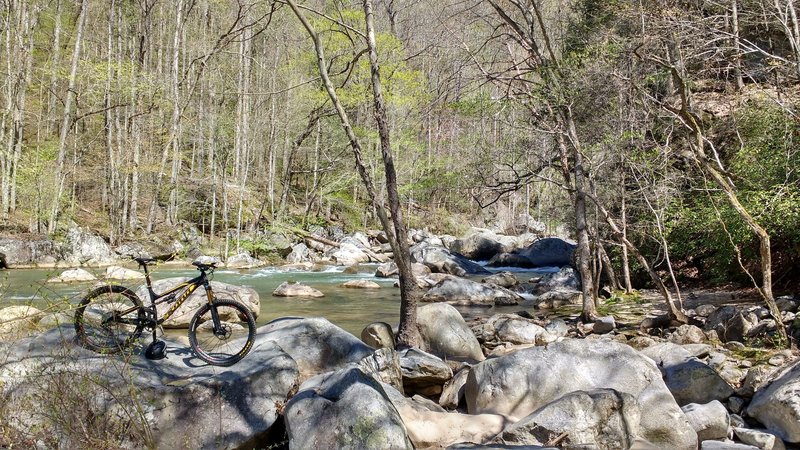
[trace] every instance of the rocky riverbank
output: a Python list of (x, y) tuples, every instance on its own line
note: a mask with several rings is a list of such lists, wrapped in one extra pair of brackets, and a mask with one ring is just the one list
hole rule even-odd
[[(467, 324), (451, 304), (434, 303), (418, 308), (424, 348), (395, 351), (391, 326), (378, 323), (366, 326), (361, 340), (320, 318), (283, 318), (259, 328), (253, 351), (240, 364), (224, 369), (200, 365), (183, 342), (169, 342), (168, 359), (154, 362), (142, 357), (144, 341), (125, 357), (98, 355), (76, 345), (71, 325), (41, 324), (35, 333), (0, 344), (0, 387), (2, 394), (3, 440), (41, 446), (76, 445), (99, 436), (115, 446), (137, 448), (147, 444), (160, 448), (248, 448), (278, 443), (293, 448), (530, 448), (589, 446), (593, 448), (745, 448), (778, 449), (800, 442), (800, 411), (795, 400), (800, 381), (796, 352), (745, 348), (740, 343), (720, 343), (717, 333), (686, 325), (657, 336), (644, 330), (621, 327), (608, 331), (560, 319), (546, 320), (527, 314), (496, 315)], [(54, 413), (69, 403), (69, 412), (63, 417)]]

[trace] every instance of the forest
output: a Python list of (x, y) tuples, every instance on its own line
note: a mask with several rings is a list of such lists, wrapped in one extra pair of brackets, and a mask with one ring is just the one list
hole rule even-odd
[[(797, 282), (800, 251), (800, 151), (797, 146), (800, 63), (800, 23), (792, 0), (671, 1), (512, 0), (458, 1), (380, 0), (375, 5), (375, 45), (383, 86), (387, 127), (396, 168), (399, 203), (407, 226), (460, 236), (471, 224), (514, 232), (520, 217), (544, 223), (546, 234), (567, 234), (578, 242), (577, 262), (587, 290), (606, 266), (619, 275), (618, 286), (657, 285), (669, 290), (681, 283), (741, 284), (758, 287), (765, 298)], [(156, 0), (4, 0), (0, 20), (2, 34), (0, 104), (0, 225), (5, 235), (58, 235), (73, 223), (93, 229), (113, 244), (171, 232), (182, 223), (196, 226), (210, 242), (226, 239), (237, 249), (270, 252), (265, 235), (278, 228), (338, 224), (350, 230), (380, 227), (375, 205), (355, 168), (349, 140), (321, 78), (314, 46), (300, 17), (316, 32), (326, 56), (325, 71), (361, 145), (364, 169), (382, 193), (387, 179), (381, 163), (381, 136), (375, 124), (364, 11), (359, 2)]]

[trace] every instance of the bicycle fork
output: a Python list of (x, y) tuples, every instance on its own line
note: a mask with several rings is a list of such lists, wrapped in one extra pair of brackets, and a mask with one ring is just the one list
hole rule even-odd
[(218, 311), (213, 301), (214, 298), (211, 286), (208, 280), (206, 278), (204, 281), (204, 288), (206, 292), (208, 302), (212, 318), (213, 327), (213, 331), (214, 335), (219, 337), (224, 336), (225, 332), (222, 326)]

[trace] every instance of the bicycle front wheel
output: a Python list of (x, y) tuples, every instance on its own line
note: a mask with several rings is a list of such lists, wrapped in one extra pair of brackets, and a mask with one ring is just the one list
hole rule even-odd
[(116, 353), (130, 346), (141, 334), (144, 327), (146, 315), (141, 301), (135, 293), (123, 286), (115, 285), (106, 285), (90, 291), (83, 299), (75, 313), (74, 324), (78, 340), (85, 347), (100, 353)]
[(197, 356), (211, 365), (224, 366), (230, 366), (241, 360), (252, 348), (255, 338), (255, 320), (250, 310), (237, 301), (227, 300), (215, 300), (212, 305), (207, 304), (200, 308), (190, 322), (188, 335), (191, 346)]

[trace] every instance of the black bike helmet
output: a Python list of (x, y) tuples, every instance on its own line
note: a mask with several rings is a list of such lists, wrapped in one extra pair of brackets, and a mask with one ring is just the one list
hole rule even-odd
[(166, 357), (166, 342), (159, 340), (151, 343), (147, 348), (145, 354), (146, 358), (152, 360), (158, 360), (162, 359)]

